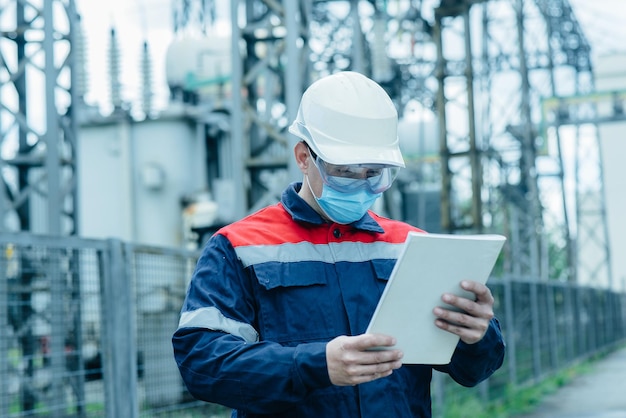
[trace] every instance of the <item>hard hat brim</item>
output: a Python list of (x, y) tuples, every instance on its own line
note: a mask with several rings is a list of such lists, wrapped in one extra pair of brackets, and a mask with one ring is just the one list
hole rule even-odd
[(329, 138), (321, 132), (314, 129), (308, 129), (296, 120), (289, 126), (289, 132), (305, 141), (308, 145), (320, 158), (326, 162), (339, 165), (356, 164), (380, 164), (399, 167), (406, 167), (403, 158), (398, 146), (398, 139), (396, 139), (396, 143), (386, 147), (374, 146), (357, 145), (350, 143), (343, 144), (332, 138)]

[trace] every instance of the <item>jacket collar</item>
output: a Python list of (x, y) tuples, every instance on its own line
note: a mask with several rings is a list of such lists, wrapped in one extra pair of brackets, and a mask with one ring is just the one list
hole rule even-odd
[[(281, 202), (283, 206), (292, 217), (294, 221), (301, 222), (305, 222), (319, 225), (327, 223), (312, 207), (297, 194), (302, 185), (302, 182), (293, 182), (283, 192), (281, 198)], [(384, 233), (384, 229), (372, 217), (368, 212), (359, 220), (354, 222), (350, 225), (358, 229), (368, 231), (380, 233)]]

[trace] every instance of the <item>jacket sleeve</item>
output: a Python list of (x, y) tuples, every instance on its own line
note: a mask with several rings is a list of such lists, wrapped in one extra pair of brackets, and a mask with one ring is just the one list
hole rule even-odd
[(436, 370), (447, 373), (458, 383), (467, 387), (472, 387), (491, 376), (503, 363), (505, 352), (505, 346), (499, 323), (495, 317), (490, 322), (489, 328), (482, 340), (474, 344), (469, 344), (459, 341), (451, 360), (448, 365), (435, 367)]
[(191, 280), (181, 312), (181, 319), (172, 339), (174, 355), (184, 382), (190, 393), (198, 399), (253, 413), (272, 413), (287, 409), (305, 398), (309, 392), (315, 389), (331, 385), (327, 370), (325, 350), (327, 343), (320, 342), (303, 344), (293, 347), (286, 347), (272, 341), (260, 341), (255, 327), (257, 314), (253, 288), (230, 242), (223, 235), (215, 235), (207, 244), (199, 260)]

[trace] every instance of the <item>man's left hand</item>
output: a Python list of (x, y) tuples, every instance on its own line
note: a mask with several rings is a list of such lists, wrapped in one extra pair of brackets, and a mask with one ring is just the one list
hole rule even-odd
[(447, 304), (456, 307), (463, 312), (458, 312), (440, 307), (434, 308), (433, 312), (437, 318), (435, 321), (436, 326), (451, 333), (458, 335), (462, 341), (468, 344), (473, 344), (481, 340), (484, 336), (488, 329), (490, 321), (494, 316), (493, 309), (494, 299), (488, 287), (480, 283), (466, 280), (461, 282), (461, 287), (475, 295), (475, 299), (473, 300), (447, 293), (442, 296), (442, 300)]

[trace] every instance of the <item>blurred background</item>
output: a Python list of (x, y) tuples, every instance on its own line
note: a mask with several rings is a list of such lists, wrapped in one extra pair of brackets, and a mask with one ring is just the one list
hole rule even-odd
[[(286, 133), (305, 87), (320, 77), (344, 69), (368, 74), (385, 88), (398, 108), (400, 141), (407, 165), (394, 185), (376, 204), (376, 211), (436, 233), (501, 233), (509, 238), (490, 282), (509, 347), (508, 365), (470, 397), (505, 397), (505, 388), (528, 385), (593, 354), (611, 349), (626, 338), (626, 205), (623, 131), (626, 127), (626, 12), (620, 0), (357, 0), (346, 1), (194, 0), (30, 0), (0, 0), (0, 264), (0, 375), (12, 377), (0, 383), (0, 416), (25, 416), (44, 408), (52, 416), (153, 416), (204, 408), (189, 398), (172, 363), (169, 341), (199, 247), (219, 228), (277, 200), (288, 183), (302, 178), (291, 157), (295, 138)], [(445, 415), (446, 383), (435, 380), (435, 414)]]

